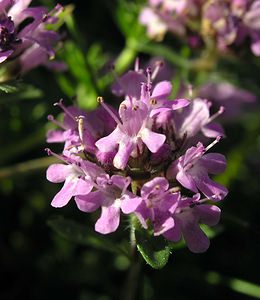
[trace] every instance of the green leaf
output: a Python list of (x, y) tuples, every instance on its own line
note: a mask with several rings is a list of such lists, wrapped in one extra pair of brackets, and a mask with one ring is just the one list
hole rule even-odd
[(10, 84), (2, 84), (4, 83), (0, 84), (0, 90), (6, 93), (13, 93), (17, 91), (18, 89), (18, 87), (14, 85)]
[(155, 237), (151, 235), (148, 231), (140, 230), (139, 230), (135, 232), (137, 247), (137, 248), (145, 260), (152, 268), (157, 269), (161, 269), (167, 264), (171, 251), (170, 247), (167, 241), (161, 237)]
[(99, 249), (108, 251), (113, 253), (122, 254), (128, 257), (128, 253), (122, 248), (108, 239), (104, 236), (90, 229), (86, 226), (70, 220), (65, 219), (62, 217), (57, 217), (47, 221), (48, 226), (49, 226), (57, 233), (66, 239), (72, 242), (82, 245), (90, 246)]

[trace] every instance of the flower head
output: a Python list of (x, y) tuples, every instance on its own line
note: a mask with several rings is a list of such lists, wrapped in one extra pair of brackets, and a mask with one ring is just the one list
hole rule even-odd
[[(230, 1), (214, 0), (177, 0), (179, 1), (171, 0), (153, 1), (149, 0), (147, 6), (141, 11), (139, 21), (147, 27), (147, 33), (149, 37), (158, 41), (162, 40), (168, 31), (175, 35), (184, 38), (188, 41), (193, 40), (194, 37), (201, 38), (207, 46), (209, 40), (215, 44), (220, 53), (225, 53), (236, 49), (237, 46), (241, 46), (249, 38), (251, 41), (251, 49), (254, 55), (260, 56), (260, 28), (259, 24), (260, 8), (260, 0), (234, 0)], [(201, 44), (196, 41), (189, 44), (197, 46)]]
[[(210, 101), (202, 99), (179, 99), (169, 100), (171, 94), (172, 86), (169, 81), (163, 80), (153, 84), (158, 71), (159, 63), (153, 70), (149, 67), (144, 71), (140, 69), (138, 60), (134, 70), (128, 72), (118, 79), (112, 90), (118, 96), (124, 96), (124, 100), (120, 103), (118, 111), (105, 103), (102, 97), (97, 98), (101, 106), (96, 111), (86, 112), (74, 106), (66, 107), (61, 100), (57, 105), (64, 111), (63, 123), (55, 120), (53, 116), (49, 116), (50, 120), (61, 128), (57, 130), (53, 130), (48, 133), (48, 142), (64, 142), (63, 154), (58, 156), (65, 164), (52, 164), (47, 171), (47, 179), (53, 182), (65, 182), (63, 187), (53, 199), (52, 205), (56, 207), (65, 206), (73, 196), (77, 206), (81, 211), (89, 213), (101, 208), (101, 214), (95, 225), (95, 231), (106, 235), (115, 231), (119, 228), (121, 214), (135, 214), (143, 228), (157, 236), (162, 235), (167, 239), (176, 242), (183, 237), (192, 252), (204, 252), (210, 243), (198, 224), (214, 225), (218, 222), (220, 211), (216, 206), (206, 203), (210, 200), (219, 201), (227, 195), (227, 189), (210, 178), (210, 174), (217, 174), (224, 171), (226, 164), (225, 157), (218, 153), (207, 153), (219, 140), (223, 130), (214, 120), (224, 111), (222, 106), (215, 114), (210, 115)], [(217, 138), (206, 147), (201, 141)], [(201, 193), (207, 197), (201, 200)], [(191, 196), (192, 192), (197, 194)]]
[(58, 14), (62, 11), (62, 6), (58, 5), (49, 13), (47, 11), (44, 7), (28, 7), (31, 1), (27, 1), (19, 0), (13, 1), (2, 1), (0, 8), (0, 63), (7, 61), (12, 59), (12, 63), (15, 64), (20, 73), (24, 73), (39, 65), (48, 64), (49, 58), (53, 58), (55, 55), (54, 46), (60, 39), (59, 34), (54, 31), (46, 29), (46, 25), (52, 23), (56, 23), (58, 19)]

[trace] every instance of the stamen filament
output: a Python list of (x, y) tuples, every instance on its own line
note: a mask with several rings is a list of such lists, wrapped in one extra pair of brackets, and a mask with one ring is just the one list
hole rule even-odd
[(225, 111), (225, 110), (224, 106), (220, 106), (219, 110), (208, 119), (207, 123), (210, 123), (214, 120)]
[(134, 69), (137, 73), (139, 70), (139, 66), (140, 68), (139, 63), (139, 58), (137, 57), (135, 61)]
[(163, 61), (158, 61), (155, 63), (155, 67), (151, 75), (151, 80), (154, 80), (158, 74), (159, 71), (164, 64)]
[(217, 136), (219, 137), (215, 137), (217, 138), (205, 148), (205, 152), (206, 152), (216, 144), (219, 142), (222, 137), (223, 136)]
[(59, 155), (54, 152), (50, 149), (49, 148), (45, 148), (46, 153), (47, 151), (48, 156), (52, 156), (51, 155), (66, 163), (66, 164), (70, 164), (69, 163), (65, 158), (65, 156)]
[(55, 103), (54, 102), (54, 106), (59, 106), (64, 112), (66, 114), (73, 120), (75, 121), (75, 118), (63, 104), (63, 99), (60, 99), (60, 101)]
[(68, 129), (64, 126), (65, 125), (55, 119), (53, 115), (48, 115), (47, 118), (48, 120), (59, 127), (60, 127), (65, 130), (66, 130)]
[(103, 97), (98, 97), (97, 99), (98, 103), (102, 105), (102, 106), (115, 121), (118, 125), (122, 125), (122, 123), (112, 110), (104, 103), (104, 101)]

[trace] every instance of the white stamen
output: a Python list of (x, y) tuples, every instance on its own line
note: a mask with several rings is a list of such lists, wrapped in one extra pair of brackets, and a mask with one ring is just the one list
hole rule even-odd
[(188, 84), (188, 93), (190, 98), (194, 97), (193, 96), (193, 88), (192, 84)]
[(215, 137), (217, 138), (205, 148), (205, 152), (206, 152), (216, 144), (219, 142), (222, 137), (223, 136), (217, 136), (219, 137)]
[(163, 61), (158, 61), (155, 63), (155, 67), (153, 71), (151, 76), (151, 80), (154, 80), (158, 74), (159, 71), (163, 65)]
[(76, 120), (78, 123), (78, 130), (80, 139), (82, 144), (83, 144), (83, 140), (84, 126), (84, 118), (86, 117), (82, 116), (78, 116), (77, 118), (76, 116)]
[(146, 70), (147, 78), (147, 84), (146, 84), (148, 92), (150, 93), (152, 85), (151, 73), (152, 75), (151, 69), (149, 66)]
[(140, 67), (139, 63), (140, 63), (138, 56), (135, 61), (134, 71), (138, 72)]

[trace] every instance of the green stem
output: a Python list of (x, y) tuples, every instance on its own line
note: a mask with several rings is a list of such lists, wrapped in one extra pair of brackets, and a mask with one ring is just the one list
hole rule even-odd
[(141, 261), (139, 260), (132, 263), (129, 270), (129, 272), (126, 281), (121, 292), (120, 299), (127, 300), (134, 300), (137, 298), (136, 296), (138, 285), (139, 280), (138, 280), (141, 268)]
[(39, 170), (48, 167), (49, 165), (58, 161), (55, 157), (43, 157), (45, 158), (40, 158), (20, 163), (7, 167), (0, 169), (0, 178), (12, 177), (17, 175)]
[(146, 53), (152, 55), (158, 56), (158, 55), (163, 57), (170, 62), (175, 65), (181, 68), (189, 68), (189, 61), (177, 53), (172, 49), (160, 44), (136, 43), (138, 42), (133, 40), (132, 42), (131, 40), (131, 47), (137, 51), (139, 52)]
[[(138, 286), (138, 278), (140, 273), (141, 267), (141, 260), (138, 258), (137, 253), (136, 241), (135, 232), (137, 224), (137, 220), (135, 216), (136, 215), (131, 214), (130, 217), (130, 236), (131, 254), (131, 263), (125, 283), (121, 292), (120, 299), (127, 300), (135, 300)], [(132, 191), (135, 195), (137, 192), (137, 183), (134, 181), (132, 181)]]
[(133, 46), (132, 48), (132, 44), (130, 40), (128, 40), (127, 39), (125, 48), (123, 49), (117, 58), (117, 59), (115, 62), (115, 67), (117, 74), (121, 74), (125, 72), (129, 66), (131, 64), (132, 64), (137, 56), (137, 51)]

